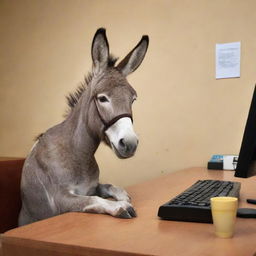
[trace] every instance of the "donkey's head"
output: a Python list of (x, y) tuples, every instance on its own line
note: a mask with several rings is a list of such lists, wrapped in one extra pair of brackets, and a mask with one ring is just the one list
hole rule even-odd
[(116, 59), (109, 55), (109, 46), (106, 35), (105, 29), (102, 28), (97, 30), (92, 43), (92, 47), (91, 51), (93, 63), (93, 67), (92, 78), (90, 82), (90, 87), (91, 91), (90, 95), (90, 107), (88, 124), (94, 133), (111, 147), (119, 158), (127, 158), (133, 156), (136, 150), (138, 143), (138, 139), (133, 129), (132, 104), (137, 96), (136, 92), (127, 81), (126, 77), (138, 68), (145, 56), (149, 41), (148, 36), (143, 36), (139, 43), (135, 47), (119, 64), (115, 66)]

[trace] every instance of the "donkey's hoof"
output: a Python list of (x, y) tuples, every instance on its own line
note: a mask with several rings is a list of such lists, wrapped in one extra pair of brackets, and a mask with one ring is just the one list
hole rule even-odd
[(137, 215), (133, 207), (130, 207), (126, 209), (120, 208), (116, 216), (116, 217), (128, 219), (132, 218), (137, 216)]
[(132, 217), (137, 217), (137, 215), (135, 209), (132, 207), (130, 207), (127, 209), (129, 213)]

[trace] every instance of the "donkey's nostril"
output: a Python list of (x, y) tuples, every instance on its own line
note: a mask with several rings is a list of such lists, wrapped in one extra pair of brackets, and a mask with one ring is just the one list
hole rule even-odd
[(137, 139), (135, 140), (127, 139), (123, 138), (119, 140), (119, 146), (118, 144), (119, 150), (119, 151), (122, 155), (127, 157), (133, 155), (135, 153), (137, 146), (138, 141)]
[(126, 147), (125, 142), (125, 140), (124, 139), (120, 139), (119, 142), (119, 146), (123, 148), (125, 148)]

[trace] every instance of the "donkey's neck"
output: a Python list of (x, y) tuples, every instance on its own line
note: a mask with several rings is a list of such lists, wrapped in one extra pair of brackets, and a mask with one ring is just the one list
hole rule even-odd
[(67, 118), (63, 123), (64, 133), (70, 146), (72, 149), (72, 154), (73, 154), (84, 159), (90, 159), (94, 154), (98, 147), (100, 143), (100, 138), (94, 136), (87, 125), (88, 123), (88, 116), (90, 103), (90, 94), (89, 90), (84, 92), (80, 99), (71, 111)]

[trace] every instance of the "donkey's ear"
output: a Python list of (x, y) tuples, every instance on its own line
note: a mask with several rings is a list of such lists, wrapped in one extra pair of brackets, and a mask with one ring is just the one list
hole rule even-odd
[(117, 69), (119, 70), (126, 76), (135, 71), (140, 65), (144, 58), (145, 54), (146, 54), (149, 42), (149, 37), (146, 35), (144, 35), (140, 41), (130, 53), (118, 64)]
[(94, 36), (92, 44), (91, 52), (93, 63), (93, 68), (96, 73), (103, 70), (107, 68), (108, 64), (109, 52), (109, 46), (106, 35), (106, 30), (103, 28), (101, 28), (97, 30)]

